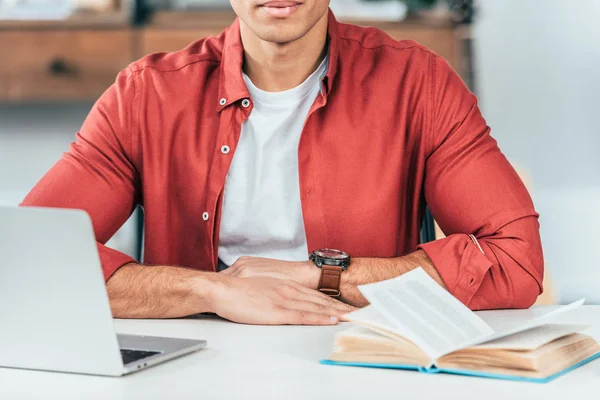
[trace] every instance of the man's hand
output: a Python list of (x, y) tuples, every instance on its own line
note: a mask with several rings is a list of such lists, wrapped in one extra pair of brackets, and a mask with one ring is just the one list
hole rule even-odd
[(246, 278), (251, 277), (267, 277), (286, 280), (292, 280), (305, 287), (316, 290), (318, 286), (321, 271), (311, 261), (297, 262), (284, 261), (273, 259), (244, 256), (240, 258), (231, 266), (220, 273), (234, 277)]
[(355, 310), (355, 308), (333, 299), (321, 293), (303, 286), (291, 280), (285, 280), (265, 277), (242, 278), (223, 276), (216, 283), (212, 296), (213, 300), (211, 308), (216, 314), (231, 321), (248, 324), (267, 325), (336, 325), (342, 315)]

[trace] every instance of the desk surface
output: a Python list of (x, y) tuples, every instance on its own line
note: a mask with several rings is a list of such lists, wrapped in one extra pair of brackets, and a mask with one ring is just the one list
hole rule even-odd
[[(208, 349), (120, 378), (112, 378), (0, 368), (0, 399), (58, 398), (63, 399), (257, 399), (277, 398), (288, 399), (336, 399), (407, 398), (418, 395), (425, 399), (471, 399), (499, 400), (538, 399), (595, 398), (600, 392), (600, 361), (593, 362), (548, 384), (523, 383), (444, 375), (428, 375), (415, 372), (328, 366), (321, 365), (317, 362), (330, 354), (334, 332), (349, 326), (345, 324), (335, 327), (263, 327), (238, 325), (212, 318), (162, 321), (140, 320), (116, 320), (116, 331), (125, 333), (208, 339)], [(556, 322), (590, 324), (595, 325), (589, 333), (600, 340), (600, 306), (584, 306)]]

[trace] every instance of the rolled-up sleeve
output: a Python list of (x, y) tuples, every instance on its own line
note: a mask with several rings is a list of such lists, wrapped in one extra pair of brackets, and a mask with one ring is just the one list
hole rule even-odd
[(539, 229), (538, 216), (525, 186), (497, 145), (478, 107), (476, 97), (469, 91), (460, 78), (443, 59), (432, 55), (431, 69), (432, 74), (430, 98), (429, 147), (425, 178), (425, 199), (434, 217), (447, 237), (419, 246), (430, 258), (450, 292), (472, 309), (527, 308), (533, 304), (542, 290), (543, 270), (543, 257)]
[(139, 197), (139, 176), (134, 161), (135, 145), (132, 132), (134, 128), (132, 118), (135, 93), (135, 77), (127, 69), (117, 76), (116, 82), (104, 93), (91, 110), (74, 142), (62, 157), (35, 186), (20, 205), (80, 209), (87, 212), (92, 220), (105, 281), (122, 265), (136, 261), (131, 257), (104, 245), (125, 222), (136, 207)]

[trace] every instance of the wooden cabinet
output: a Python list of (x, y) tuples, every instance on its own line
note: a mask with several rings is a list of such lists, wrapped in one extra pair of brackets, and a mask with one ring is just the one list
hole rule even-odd
[[(163, 12), (157, 14), (149, 24), (141, 29), (138, 34), (139, 52), (135, 56), (140, 57), (154, 52), (175, 51), (182, 49), (196, 40), (212, 35), (219, 35), (234, 19), (236, 15), (226, 12), (182, 13), (176, 12)], [(462, 63), (463, 57), (460, 50), (460, 41), (455, 27), (447, 21), (410, 20), (396, 23), (388, 23), (364, 21), (349, 21), (347, 22), (365, 26), (374, 26), (384, 31), (392, 37), (398, 40), (408, 39), (413, 40), (429, 48), (448, 60), (451, 65), (459, 72), (463, 72)]]
[(412, 23), (407, 25), (399, 24), (382, 24), (378, 26), (394, 39), (399, 40), (413, 40), (435, 52), (446, 59), (456, 70), (462, 73), (464, 69), (462, 64), (463, 58), (461, 51), (460, 41), (454, 28), (450, 26), (422, 26)]
[(120, 29), (93, 29), (9, 30), (0, 31), (0, 54), (4, 54), (0, 67), (0, 102), (14, 102), (56, 100), (94, 100), (113, 83), (118, 72), (125, 67), (133, 59), (133, 36), (130, 28)]
[[(177, 29), (161, 27), (150, 27), (142, 29), (139, 33), (139, 57), (155, 52), (172, 51), (176, 51), (182, 49), (191, 43), (202, 38), (213, 35), (218, 35), (227, 25), (222, 26), (216, 26), (193, 29), (189, 28)], [(386, 27), (385, 32), (397, 40), (407, 39), (414, 40), (423, 45), (431, 49), (449, 61), (453, 66), (458, 67), (460, 60), (460, 48), (451, 28), (434, 28)]]
[[(101, 20), (91, 25), (83, 19), (67, 22), (60, 21), (43, 23), (32, 21), (28, 23), (0, 23), (0, 52), (3, 56), (0, 65), (0, 103), (14, 102), (94, 100), (114, 82), (117, 74), (131, 62), (149, 53), (180, 50), (195, 41), (208, 36), (220, 34), (236, 17), (232, 12), (159, 12), (144, 26), (137, 28), (129, 26), (121, 17)], [(378, 27), (397, 39), (412, 39), (430, 48), (447, 59), (459, 73), (463, 73), (462, 63), (464, 59), (460, 50), (460, 39), (454, 26), (447, 21), (410, 20), (396, 23), (357, 21), (351, 23)]]
[(138, 33), (138, 42), (139, 44), (137, 58), (151, 53), (168, 51), (167, 52), (177, 51), (182, 49), (193, 42), (206, 37), (218, 35), (229, 25), (234, 21), (235, 15), (231, 12), (166, 12), (160, 12), (155, 14), (149, 24), (140, 29)]
[(156, 28), (147, 28), (141, 29), (138, 33), (138, 50), (137, 59), (151, 53), (160, 52), (172, 52), (180, 50), (184, 48), (191, 43), (200, 39), (210, 36), (216, 35), (220, 33), (224, 27), (216, 28), (200, 28), (192, 29), (188, 28), (180, 29)]

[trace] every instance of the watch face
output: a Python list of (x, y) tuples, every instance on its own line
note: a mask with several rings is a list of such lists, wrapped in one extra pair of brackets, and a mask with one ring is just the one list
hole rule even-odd
[(346, 259), (350, 256), (346, 253), (338, 250), (328, 249), (322, 249), (320, 250), (316, 250), (315, 253), (316, 256), (329, 259), (342, 260)]

